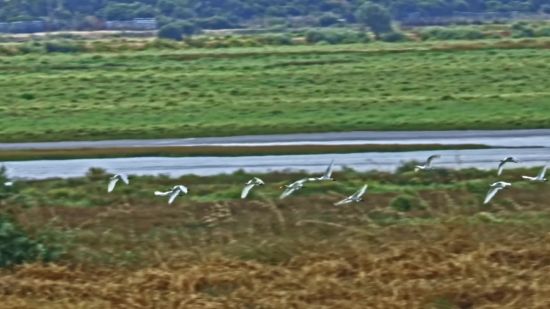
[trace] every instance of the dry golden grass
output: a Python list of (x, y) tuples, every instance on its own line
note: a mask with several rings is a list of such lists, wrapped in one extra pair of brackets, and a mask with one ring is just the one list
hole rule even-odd
[[(332, 308), (548, 308), (550, 291), (550, 224), (546, 219), (550, 213), (544, 203), (550, 194), (542, 188), (535, 190), (505, 190), (493, 204), (481, 206), (470, 193), (457, 191), (430, 191), (418, 192), (427, 209), (402, 213), (387, 206), (395, 194), (367, 194), (365, 203), (335, 207), (330, 204), (342, 196), (291, 197), (285, 200), (237, 201), (214, 203), (196, 203), (182, 200), (174, 205), (127, 205), (73, 209), (67, 207), (37, 208), (16, 211), (19, 222), (30, 228), (40, 226), (56, 218), (56, 225), (71, 231), (79, 230), (74, 241), (79, 245), (71, 249), (65, 260), (56, 265), (26, 265), (0, 272), (0, 307), (8, 309), (25, 308)], [(121, 263), (111, 264), (86, 258), (100, 253), (108, 257), (141, 250), (140, 261), (132, 265)]]

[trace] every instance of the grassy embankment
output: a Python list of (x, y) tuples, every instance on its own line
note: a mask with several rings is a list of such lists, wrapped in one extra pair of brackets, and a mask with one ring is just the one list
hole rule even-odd
[[(76, 180), (51, 180), (22, 183), (3, 202), (3, 209), (12, 212), (22, 226), (45, 241), (62, 245), (67, 251), (55, 265), (44, 266), (38, 263), (1, 271), (2, 285), (0, 300), (5, 309), (29, 308), (225, 308), (343, 308), (543, 308), (550, 285), (548, 236), (550, 225), (547, 201), (550, 196), (545, 184), (515, 182), (524, 173), (536, 173), (537, 169), (527, 171), (507, 169), (499, 179), (513, 182), (513, 186), (499, 193), (490, 204), (482, 205), (480, 200), (497, 173), (471, 169), (459, 171), (407, 172), (410, 166), (395, 173), (358, 173), (351, 170), (334, 173), (340, 181), (313, 184), (285, 200), (272, 199), (279, 183), (304, 176), (300, 173), (259, 175), (267, 182), (266, 188), (253, 189), (250, 200), (231, 200), (224, 190), (238, 191), (240, 184), (252, 176), (241, 173), (208, 177), (185, 176), (177, 180), (160, 177), (132, 177), (130, 186), (118, 186), (112, 194), (105, 194), (106, 178), (98, 172)], [(190, 195), (177, 199), (174, 205), (166, 205), (164, 198), (152, 199), (150, 190), (185, 182), (191, 189)], [(335, 207), (331, 203), (354, 192), (364, 181), (371, 186), (365, 195), (366, 202)], [(196, 195), (225, 195), (225, 199), (209, 202), (194, 202)], [(78, 205), (77, 200), (94, 199), (90, 205)]]
[(142, 147), (120, 148), (98, 148), (64, 149), (8, 150), (0, 151), (0, 161), (52, 160), (59, 159), (111, 158), (140, 157), (179, 157), (202, 156), (251, 156), (274, 155), (311, 154), (373, 152), (390, 152), (413, 151), (469, 149), (487, 149), (491, 146), (472, 144), (451, 145), (433, 144), (410, 144), (406, 145), (396, 144), (367, 144), (365, 145), (308, 145), (286, 146), (197, 146), (175, 147)]
[(221, 51), (191, 50), (160, 50), (70, 54), (33, 54), (1, 57), (0, 62), (2, 95), (0, 99), (0, 141), (41, 141), (187, 137), (360, 130), (505, 129), (545, 128), (550, 126), (550, 114), (546, 112), (550, 97), (547, 87), (549, 63), (548, 41), (539, 40), (447, 43), (420, 43), (319, 46), (302, 46), (225, 49)]

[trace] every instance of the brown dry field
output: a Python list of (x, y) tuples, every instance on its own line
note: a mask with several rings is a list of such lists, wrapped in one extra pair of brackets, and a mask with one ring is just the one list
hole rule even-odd
[[(31, 230), (50, 224), (68, 231), (76, 231), (73, 241), (79, 245), (69, 250), (64, 260), (55, 265), (31, 264), (0, 272), (0, 308), (250, 308), (548, 308), (550, 304), (550, 227), (547, 218), (550, 213), (544, 201), (550, 197), (550, 193), (541, 186), (534, 190), (503, 190), (493, 204), (481, 205), (471, 193), (459, 191), (421, 191), (418, 196), (426, 205), (425, 209), (402, 213), (387, 206), (396, 193), (366, 194), (366, 202), (335, 207), (330, 204), (343, 196), (290, 197), (284, 200), (256, 200), (198, 203), (182, 199), (173, 205), (121, 205), (110, 207), (73, 208), (67, 207), (39, 207), (26, 210), (13, 209), (20, 223)], [(128, 252), (139, 252), (139, 258), (132, 263), (119, 257)]]

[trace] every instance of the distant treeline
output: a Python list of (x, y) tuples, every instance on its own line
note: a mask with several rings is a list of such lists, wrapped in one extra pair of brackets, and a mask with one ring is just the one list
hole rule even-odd
[[(201, 24), (202, 29), (216, 29), (233, 28), (247, 22), (272, 18), (316, 16), (319, 21), (322, 16), (326, 24), (343, 18), (348, 22), (355, 22), (357, 8), (366, 1), (354, 0), (219, 0), (214, 1), (194, 0), (37, 0), (13, 1), (0, 1), (0, 22), (24, 21), (54, 19), (87, 21), (93, 29), (93, 23), (99, 20), (130, 20), (134, 18), (157, 18), (161, 26), (175, 19), (191, 20)], [(550, 0), (445, 0), (373, 0), (377, 3), (387, 8), (394, 18), (403, 18), (414, 12), (427, 16), (451, 16), (453, 11), (474, 12), (508, 12), (515, 11), (529, 13), (541, 12), (550, 13)]]

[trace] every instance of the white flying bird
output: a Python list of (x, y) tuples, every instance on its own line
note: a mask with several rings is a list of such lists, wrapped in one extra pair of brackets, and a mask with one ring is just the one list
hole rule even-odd
[(254, 178), (246, 183), (241, 194), (241, 198), (244, 199), (252, 188), (256, 185), (264, 185), (264, 182), (260, 179), (256, 177), (254, 177)]
[(334, 204), (335, 205), (340, 205), (349, 203), (354, 202), (359, 202), (364, 200), (360, 197), (363, 195), (367, 188), (367, 184), (365, 184), (362, 188), (352, 195)]
[(187, 188), (184, 186), (176, 185), (171, 189), (165, 192), (157, 191), (154, 192), (155, 195), (160, 196), (166, 196), (171, 194), (174, 190), (179, 189), (186, 193), (187, 193)]
[(527, 179), (533, 181), (540, 181), (538, 182), (546, 181), (545, 174), (547, 168), (548, 162), (546, 162), (546, 163), (542, 169), (536, 177), (522, 176), (522, 178)]
[(4, 185), (7, 186), (12, 186), (13, 184), (13, 182), (5, 182)]
[(108, 192), (111, 192), (114, 188), (119, 179), (122, 179), (124, 183), (129, 184), (129, 181), (126, 175), (124, 174), (117, 174), (110, 178), (110, 181), (108, 185)]
[(440, 155), (433, 155), (429, 157), (428, 158), (425, 165), (424, 166), (416, 165), (415, 168), (415, 172), (417, 172), (419, 170), (429, 170), (433, 169), (432, 165), (432, 161), (435, 159), (441, 158), (440, 157)]
[(500, 162), (498, 166), (498, 171), (497, 175), (500, 175), (503, 169), (505, 163), (510, 162), (518, 163), (522, 162), (518, 159), (514, 157), (507, 157), (502, 160), (500, 160)]
[(308, 178), (304, 178), (304, 179), (299, 180), (289, 185), (285, 185), (280, 188), (287, 188), (280, 197), (282, 199), (289, 195), (295, 191), (304, 187), (303, 184), (304, 183), (308, 181)]
[(165, 196), (170, 195), (170, 197), (168, 202), (170, 205), (179, 194), (181, 192), (187, 194), (188, 192), (188, 188), (182, 185), (175, 185), (171, 190), (164, 192), (159, 191), (155, 191), (154, 194), (158, 196)]
[(314, 178), (308, 178), (307, 181), (319, 181), (328, 180), (335, 181), (335, 179), (331, 178), (331, 174), (332, 174), (334, 160), (332, 160), (330, 164), (327, 168), (323, 176), (322, 177)]
[(511, 186), (511, 183), (504, 182), (500, 181), (502, 182), (497, 182), (490, 185), (491, 189), (489, 190), (485, 199), (484, 204), (488, 203), (497, 192), (502, 189), (508, 186)]

